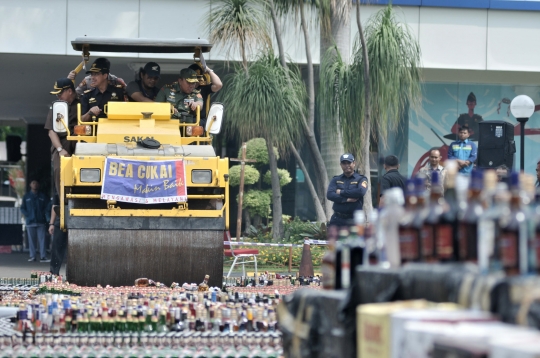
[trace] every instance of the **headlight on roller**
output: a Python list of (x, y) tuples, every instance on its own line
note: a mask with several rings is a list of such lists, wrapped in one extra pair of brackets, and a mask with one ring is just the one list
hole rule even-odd
[(192, 170), (191, 181), (195, 184), (208, 184), (212, 182), (212, 171), (210, 170)]
[(96, 183), (101, 181), (101, 170), (99, 169), (81, 169), (80, 172), (80, 182), (85, 182)]

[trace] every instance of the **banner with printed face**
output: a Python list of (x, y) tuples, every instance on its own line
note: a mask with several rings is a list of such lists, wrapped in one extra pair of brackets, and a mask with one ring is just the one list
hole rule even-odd
[(517, 150), (514, 160), (514, 169), (519, 168), (520, 158), (520, 133), (521, 127), (510, 111), (510, 103), (517, 95), (526, 94), (535, 102), (535, 111), (525, 126), (525, 172), (534, 175), (540, 152), (540, 85), (507, 85), (464, 83), (424, 83), (423, 89), (422, 105), (410, 112), (408, 126), (408, 168), (407, 175), (414, 176), (423, 166), (427, 165), (431, 151), (437, 149), (442, 162), (447, 159), (448, 150), (452, 142), (458, 140), (458, 134), (460, 126), (468, 126), (470, 135), (468, 139), (478, 144), (479, 122), (493, 120), (500, 120), (508, 122), (514, 125), (514, 139)]
[(187, 192), (184, 161), (181, 159), (157, 161), (147, 161), (126, 159), (110, 158), (106, 158), (104, 172), (104, 180), (100, 199), (143, 204), (174, 203), (187, 201)]

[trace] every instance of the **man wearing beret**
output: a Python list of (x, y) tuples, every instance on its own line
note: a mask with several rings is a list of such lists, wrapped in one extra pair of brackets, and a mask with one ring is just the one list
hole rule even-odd
[[(52, 144), (51, 151), (51, 160), (53, 164), (53, 169), (54, 181), (57, 192), (59, 193), (60, 173), (60, 156), (71, 156), (74, 152), (76, 142), (67, 140), (67, 133), (56, 133), (53, 129), (52, 107), (51, 105), (44, 127), (47, 131)], [(67, 102), (68, 106), (68, 119), (66, 124), (68, 127), (69, 133), (72, 134), (75, 126), (77, 123), (77, 106), (80, 102), (77, 97), (75, 88), (73, 82), (67, 78), (60, 78), (55, 83), (53, 89), (50, 93), (57, 96), (58, 100)]]
[(160, 66), (155, 62), (149, 62), (142, 68), (140, 68), (138, 75), (138, 80), (130, 82), (127, 86), (126, 91), (129, 101), (138, 102), (153, 102), (159, 92), (159, 88), (157, 86), (160, 76)]
[(354, 214), (355, 210), (362, 210), (363, 206), (363, 199), (368, 187), (368, 178), (355, 172), (355, 158), (351, 153), (346, 153), (340, 156), (340, 162), (343, 173), (331, 179), (327, 192), (327, 199), (333, 202), (333, 207), (334, 212), (328, 225), (343, 226), (349, 226)]
[(124, 91), (121, 85), (111, 85), (108, 83), (108, 79), (110, 67), (110, 62), (105, 58), (99, 58), (94, 61), (91, 68), (86, 73), (91, 75), (91, 83), (92, 89), (85, 91), (81, 99), (82, 113), (82, 121), (90, 121), (93, 116), (100, 118), (105, 118), (104, 105), (111, 101), (124, 101)]
[(188, 68), (184, 68), (180, 72), (178, 81), (170, 85), (165, 85), (158, 94), (155, 100), (157, 102), (167, 102), (174, 106), (175, 112), (173, 116), (175, 118), (181, 118), (182, 114), (187, 115), (195, 116), (197, 108), (202, 109), (203, 101), (201, 94), (196, 88), (197, 84), (199, 83), (196, 72), (192, 69)]

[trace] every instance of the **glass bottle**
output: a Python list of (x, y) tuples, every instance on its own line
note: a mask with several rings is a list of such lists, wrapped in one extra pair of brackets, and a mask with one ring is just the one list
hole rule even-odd
[(420, 240), (421, 234), (420, 230), (413, 224), (418, 210), (418, 199), (416, 193), (414, 179), (410, 179), (406, 181), (405, 202), (405, 210), (403, 214), (399, 219), (399, 230), (400, 254), (402, 263), (412, 262), (420, 260), (421, 244)]
[(474, 169), (471, 174), (471, 179), (468, 194), (468, 199), (459, 224), (459, 257), (460, 261), (464, 261), (477, 262), (478, 258), (478, 222), (483, 213), (484, 209), (481, 199), (481, 194), (483, 183), (483, 172)]
[(336, 256), (335, 249), (337, 234), (337, 228), (334, 226), (330, 226), (328, 229), (328, 248), (323, 256), (321, 265), (322, 281), (323, 289), (327, 289), (329, 290), (334, 289), (335, 285), (336, 267)]
[(528, 247), (529, 241), (527, 223), (527, 216), (522, 203), (522, 198), (520, 194), (519, 181), (519, 173), (513, 172), (510, 176), (510, 194), (511, 192), (509, 211), (500, 216), (499, 220), (500, 228), (500, 234), (498, 242), (500, 258), (503, 268), (507, 275), (527, 274), (529, 270), (528, 253)]

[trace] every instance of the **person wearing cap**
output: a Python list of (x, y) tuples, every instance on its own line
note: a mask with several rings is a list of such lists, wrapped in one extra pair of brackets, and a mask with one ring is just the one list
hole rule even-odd
[[(51, 149), (51, 160), (53, 164), (53, 170), (54, 182), (56, 190), (59, 194), (60, 172), (60, 156), (70, 156), (74, 153), (76, 142), (67, 140), (67, 133), (56, 133), (53, 129), (53, 122), (52, 105), (49, 110), (44, 128), (48, 131), (48, 134), (52, 144)], [(53, 89), (50, 93), (57, 96), (58, 100), (67, 102), (68, 106), (68, 118), (67, 123), (69, 133), (73, 133), (74, 128), (77, 123), (77, 106), (80, 102), (77, 96), (73, 81), (67, 78), (60, 78), (55, 83)]]
[(136, 102), (153, 102), (159, 92), (159, 88), (157, 86), (160, 76), (160, 66), (155, 62), (148, 62), (142, 69), (141, 67), (137, 76), (139, 79), (129, 83), (126, 88), (126, 91), (129, 101)]
[(90, 121), (93, 116), (100, 118), (106, 117), (104, 111), (104, 105), (111, 101), (124, 101), (124, 91), (121, 85), (112, 86), (108, 83), (108, 79), (110, 66), (110, 62), (105, 58), (96, 59), (87, 73), (91, 73), (91, 81), (90, 85), (94, 88), (85, 91), (81, 99), (82, 115), (82, 121)]
[(159, 92), (155, 100), (157, 102), (168, 102), (174, 107), (175, 111), (173, 118), (180, 118), (182, 114), (195, 115), (197, 107), (202, 110), (203, 101), (202, 96), (196, 87), (199, 82), (196, 72), (192, 69), (188, 68), (184, 68), (180, 72), (178, 81), (170, 85), (165, 85)]
[(478, 150), (476, 144), (469, 139), (469, 128), (465, 126), (461, 126), (459, 130), (459, 140), (452, 142), (449, 147), (448, 154), (448, 159), (454, 159), (457, 161), (459, 169), (459, 173), (467, 175), (470, 175), (472, 171), (473, 165), (477, 158), (477, 154)]
[(348, 226), (350, 221), (353, 217), (355, 211), (363, 209), (363, 199), (368, 187), (368, 178), (355, 172), (355, 158), (351, 153), (346, 153), (340, 156), (340, 163), (343, 173), (332, 178), (327, 191), (327, 199), (333, 202), (333, 208), (334, 212), (327, 226), (333, 225), (338, 226)]
[(221, 80), (217, 74), (211, 69), (207, 66), (203, 56), (201, 53), (200, 58), (200, 63), (195, 63), (189, 66), (189, 68), (194, 70), (197, 74), (199, 82), (196, 87), (200, 92), (204, 102), (202, 111), (201, 112), (201, 122), (203, 126), (206, 124), (206, 120), (207, 114), (210, 108), (211, 100), (211, 95), (217, 92), (222, 88), (222, 84)]
[(394, 155), (387, 155), (384, 160), (383, 166), (386, 172), (384, 176), (381, 179), (381, 183), (379, 201), (379, 207), (384, 206), (384, 192), (390, 188), (399, 187), (405, 193), (405, 179), (399, 172), (399, 159)]
[[(75, 89), (76, 92), (79, 97), (83, 96), (85, 91), (93, 88), (91, 85), (91, 75), (87, 75), (83, 80)], [(123, 89), (127, 86), (123, 79), (118, 77), (111, 73), (108, 73), (108, 80), (109, 84), (115, 86), (120, 85)], [(75, 71), (71, 71), (67, 76), (70, 80), (75, 81), (77, 74)]]
[(459, 128), (465, 126), (469, 128), (469, 140), (478, 141), (479, 131), (479, 123), (483, 121), (483, 117), (473, 112), (477, 104), (476, 97), (474, 93), (470, 92), (467, 98), (466, 104), (468, 108), (468, 112), (460, 114), (460, 115), (453, 126), (451, 130), (452, 134), (446, 135), (445, 138), (452, 139), (459, 139)]

